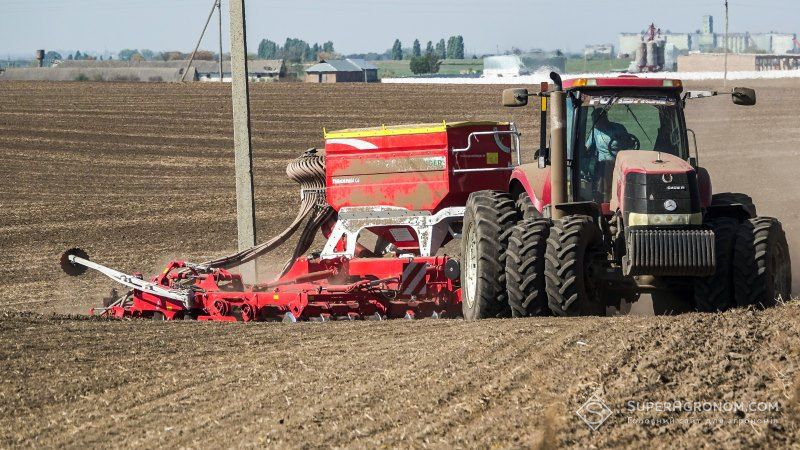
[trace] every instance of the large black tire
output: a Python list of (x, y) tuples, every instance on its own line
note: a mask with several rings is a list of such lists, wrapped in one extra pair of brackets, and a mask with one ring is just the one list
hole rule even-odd
[(715, 245), (715, 271), (711, 276), (695, 278), (694, 289), (695, 306), (699, 311), (708, 312), (724, 311), (735, 306), (733, 283), (733, 269), (734, 247), (739, 226), (738, 220), (728, 217), (720, 217), (710, 220), (707, 224), (714, 231)]
[(749, 195), (742, 193), (734, 193), (728, 192), (724, 193), (713, 194), (711, 204), (713, 206), (731, 205), (738, 204), (742, 205), (745, 211), (752, 217), (756, 217), (757, 213), (756, 208), (751, 197)]
[(552, 221), (548, 219), (533, 219), (522, 221), (512, 228), (508, 243), (505, 272), (508, 300), (511, 311), (512, 317), (521, 317), (545, 315), (550, 315), (546, 290), (544, 273), (547, 242)]
[(582, 215), (570, 215), (554, 222), (550, 232), (547, 246), (545, 267), (546, 285), (549, 308), (554, 314), (562, 316), (595, 315), (605, 315), (606, 306), (603, 302), (598, 290), (593, 284), (591, 278), (590, 263), (603, 239), (599, 228), (591, 217)]
[(759, 217), (743, 222), (737, 234), (734, 256), (734, 282), (736, 302), (738, 306), (748, 306), (767, 307), (775, 305), (777, 298), (787, 302), (791, 293), (791, 261), (785, 234), (781, 224), (777, 219), (768, 217)]
[(516, 204), (516, 209), (520, 212), (522, 220), (534, 219), (542, 217), (541, 213), (537, 210), (529, 196), (527, 192), (523, 192), (517, 197)]
[(511, 229), (519, 219), (519, 214), (515, 207), (512, 197), (507, 193), (495, 191), (479, 191), (470, 194), (467, 202), (463, 225), (462, 242), (462, 308), (465, 319), (470, 320), (497, 317), (506, 317), (510, 315), (508, 304), (505, 277), (505, 263), (508, 237)]

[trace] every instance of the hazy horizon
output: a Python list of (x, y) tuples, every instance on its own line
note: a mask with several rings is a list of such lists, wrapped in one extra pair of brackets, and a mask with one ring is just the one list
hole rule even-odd
[[(332, 40), (338, 53), (384, 52), (398, 37), (408, 48), (416, 37), (424, 43), (459, 34), (464, 36), (466, 53), (484, 54), (516, 47), (527, 50), (532, 48), (559, 49), (570, 52), (579, 51), (587, 44), (611, 43), (616, 46), (618, 32), (639, 32), (653, 22), (664, 30), (676, 32), (692, 32), (700, 28), (702, 15), (714, 15), (715, 31), (722, 32), (724, 24), (723, 0), (675, 0), (664, 2), (621, 0), (613, 2), (574, 0), (568, 2), (570, 14), (559, 14), (544, 1), (505, 0), (499, 7), (484, 0), (410, 0), (400, 1), (340, 0), (333, 2), (296, 0), (288, 4), (271, 5), (265, 1), (250, 0), (247, 4), (249, 50), (255, 52), (261, 39), (266, 38), (282, 44), (287, 37), (296, 37), (312, 43)], [(35, 49), (104, 52), (116, 52), (124, 48), (191, 51), (214, 0), (128, 0), (121, 2), (94, 0), (4, 0), (5, 6), (0, 17), (0, 57), (32, 55)], [(800, 4), (786, 0), (741, 1), (731, 1), (730, 32), (761, 32), (774, 31), (795, 33)], [(214, 18), (201, 48), (217, 50), (217, 22)], [(228, 49), (228, 0), (223, 0), (223, 40), (226, 53)]]

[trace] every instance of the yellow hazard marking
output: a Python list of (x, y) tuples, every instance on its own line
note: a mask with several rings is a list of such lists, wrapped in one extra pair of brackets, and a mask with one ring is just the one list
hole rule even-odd
[(277, 294), (273, 295), (273, 300), (279, 300), (279, 296), (280, 295)]
[(498, 164), (499, 162), (499, 154), (495, 152), (491, 153), (487, 153), (486, 156), (486, 160), (487, 164)]
[(420, 124), (391, 126), (383, 125), (379, 127), (368, 128), (350, 129), (328, 132), (323, 129), (325, 139), (360, 138), (420, 134), (443, 132), (447, 131), (448, 129), (469, 126), (509, 126), (508, 122), (481, 121), (469, 122), (461, 122), (447, 123), (444, 121), (440, 124)]
[(545, 97), (541, 97), (541, 111), (547, 111), (547, 98)]

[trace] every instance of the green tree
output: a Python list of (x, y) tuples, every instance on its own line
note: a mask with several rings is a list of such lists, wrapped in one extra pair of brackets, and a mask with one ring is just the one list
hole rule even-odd
[(439, 59), (443, 59), (447, 58), (447, 53), (446, 44), (444, 39), (440, 39), (440, 41), (436, 44), (435, 51)]
[(434, 47), (432, 41), (428, 41), (426, 47), (426, 55), (430, 55), (434, 54)]
[(403, 55), (402, 44), (400, 40), (396, 39), (392, 48), (391, 55), (393, 60), (399, 61), (403, 59)]
[(415, 39), (413, 43), (412, 52), (412, 56), (415, 57), (420, 57), (421, 55), (421, 47), (420, 43), (418, 39)]
[(426, 55), (412, 58), (409, 65), (411, 71), (415, 74), (427, 74), (438, 73), (440, 67), (440, 63), (437, 56), (433, 53), (426, 53)]
[(130, 61), (133, 56), (140, 53), (138, 52), (140, 51), (133, 49), (122, 49), (121, 51), (120, 49), (118, 56), (119, 60), (126, 61)]
[(146, 49), (142, 49), (140, 52), (141, 56), (146, 60), (149, 61), (153, 60), (156, 56), (154, 52), (152, 50)]
[(59, 60), (63, 59), (61, 54), (57, 52), (53, 51), (48, 51), (45, 56), (44, 59), (51, 62), (55, 60)]
[(310, 46), (307, 42), (300, 39), (292, 38), (287, 38), (284, 46), (281, 52), (283, 58), (292, 63), (300, 63), (310, 61), (316, 58), (316, 55), (312, 55), (312, 51)]
[(459, 36), (451, 36), (448, 40), (446, 50), (446, 57), (449, 59), (464, 59), (464, 41), (462, 36), (458, 35)]
[(259, 45), (257, 54), (260, 59), (275, 59), (278, 55), (278, 45), (274, 42), (270, 40), (266, 39), (262, 39)]
[(458, 59), (464, 59), (465, 55), (464, 46), (464, 41), (463, 37), (460, 35), (456, 37), (456, 47), (455, 58)]
[(323, 44), (322, 49), (323, 52), (331, 54), (335, 53), (334, 44), (332, 41), (328, 41)]
[(319, 57), (321, 51), (322, 51), (318, 43), (315, 43), (312, 47), (311, 52), (314, 57), (313, 59), (317, 60), (324, 59)]

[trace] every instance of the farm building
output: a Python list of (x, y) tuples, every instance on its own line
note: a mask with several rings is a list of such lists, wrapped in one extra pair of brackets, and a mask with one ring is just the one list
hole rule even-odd
[[(780, 55), (758, 54), (728, 54), (728, 71), (760, 71), (783, 70), (795, 70), (800, 69), (800, 55), (792, 55), (786, 54)], [(714, 53), (695, 53), (687, 55), (679, 56), (677, 62), (679, 72), (722, 72), (724, 68), (724, 54)]]
[(378, 82), (377, 72), (378, 68), (372, 64), (360, 59), (346, 59), (344, 60), (323, 60), (307, 69), (305, 81), (312, 83), (329, 83), (352, 82)]
[[(189, 61), (184, 60), (164, 61), (124, 61), (118, 60), (96, 61), (72, 61), (68, 60), (57, 63), (54, 67), (60, 69), (68, 68), (73, 69), (103, 68), (126, 69), (184, 69)], [(277, 60), (254, 60), (248, 61), (248, 70), (251, 81), (275, 81), (286, 76), (286, 69), (283, 59)], [(192, 61), (192, 67), (196, 76), (187, 75), (187, 81), (219, 81), (219, 61), (199, 61)], [(231, 75), (230, 61), (223, 61), (223, 81), (230, 81)]]
[[(261, 81), (276, 81), (286, 76), (286, 67), (283, 59), (276, 60), (254, 60), (248, 61), (248, 70), (250, 81), (260, 82)], [(197, 61), (192, 63), (197, 71), (198, 81), (219, 81), (219, 63), (212, 61)], [(223, 61), (223, 77), (224, 81), (231, 81), (231, 68), (230, 61)]]

